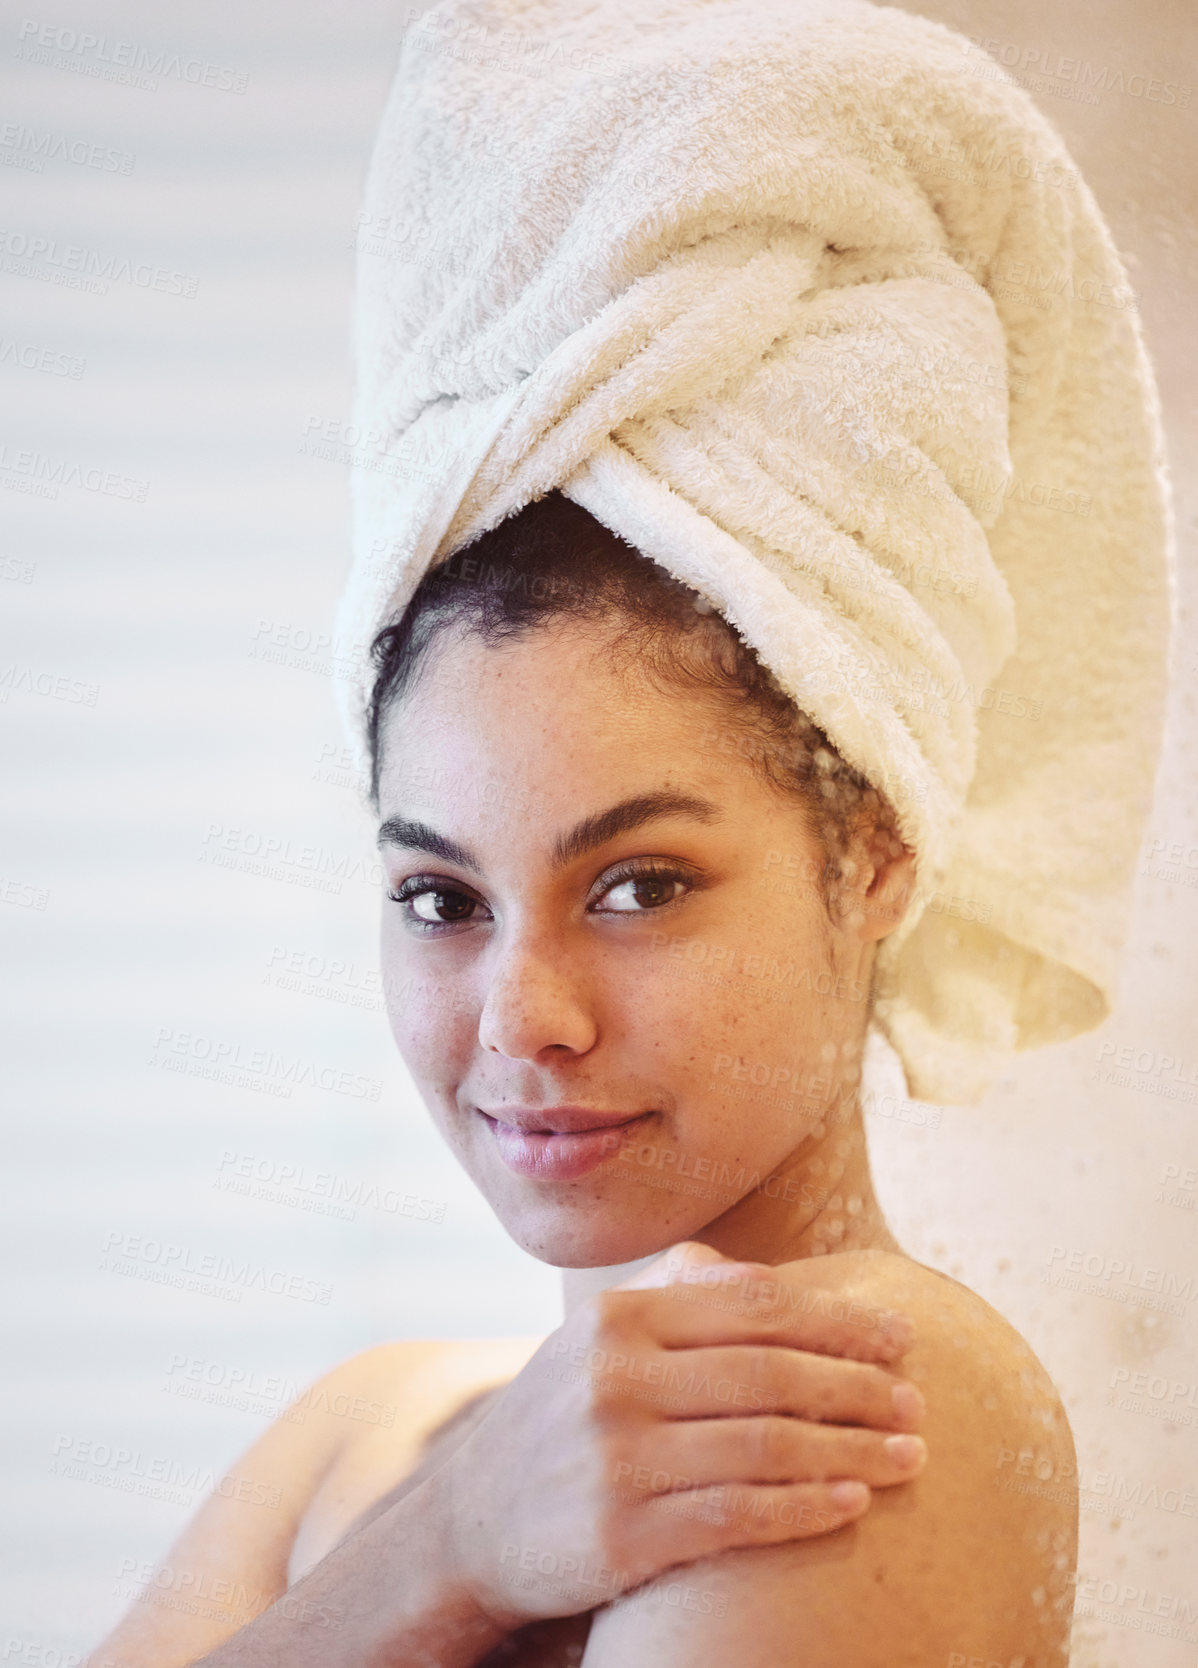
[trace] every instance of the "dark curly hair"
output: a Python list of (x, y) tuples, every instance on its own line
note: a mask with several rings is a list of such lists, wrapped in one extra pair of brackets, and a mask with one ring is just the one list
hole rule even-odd
[(505, 643), (566, 616), (592, 628), (616, 667), (634, 668), (664, 690), (699, 690), (723, 699), (728, 722), (715, 751), (746, 757), (773, 785), (796, 792), (828, 860), (827, 880), (839, 873), (839, 860), (862, 817), (892, 830), (894, 818), (886, 799), (844, 761), (823, 732), (802, 712), (725, 619), (700, 596), (596, 520), (589, 512), (556, 490), (531, 503), (424, 575), (400, 617), (378, 631), (370, 651), (375, 674), (367, 718), (372, 795), (377, 807), (382, 726), (389, 708), (410, 688), (437, 635), (451, 627), (473, 633), (486, 644)]

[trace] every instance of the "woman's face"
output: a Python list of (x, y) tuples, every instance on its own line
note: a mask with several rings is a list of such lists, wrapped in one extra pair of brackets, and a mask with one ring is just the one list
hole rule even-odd
[(795, 1181), (814, 1143), (830, 1143), (837, 1093), (858, 1070), (873, 944), (885, 929), (869, 906), (832, 926), (816, 883), (825, 859), (796, 798), (762, 781), (721, 700), (703, 693), (665, 694), (635, 673), (617, 673), (594, 633), (565, 620), (497, 648), (453, 630), (438, 637), (417, 680), (383, 726), (380, 845), (388, 893), (383, 902), (382, 969), (391, 1023), (401, 1053), (444, 1136), (513, 1239), (532, 1255), (561, 1267), (610, 1266), (652, 1254), (727, 1214), (803, 1207)]

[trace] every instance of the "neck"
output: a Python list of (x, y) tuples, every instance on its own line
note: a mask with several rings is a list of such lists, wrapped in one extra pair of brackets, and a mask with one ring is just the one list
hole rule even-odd
[[(855, 1096), (847, 1107), (814, 1130), (763, 1183), (688, 1238), (707, 1245), (732, 1260), (776, 1265), (826, 1254), (867, 1249), (901, 1253), (875, 1197), (860, 1102)], [(667, 1247), (663, 1247), (644, 1257), (609, 1267), (562, 1269), (565, 1314), (597, 1292), (622, 1283), (655, 1261)]]

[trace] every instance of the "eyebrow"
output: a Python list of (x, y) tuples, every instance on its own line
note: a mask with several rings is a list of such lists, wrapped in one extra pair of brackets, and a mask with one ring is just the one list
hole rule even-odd
[[(702, 822), (720, 821), (722, 813), (711, 801), (675, 790), (666, 789), (635, 796), (585, 818), (554, 842), (551, 864), (558, 869), (624, 833), (668, 816), (688, 816)], [(391, 844), (427, 853), (481, 875), (482, 866), (467, 847), (438, 833), (427, 824), (398, 815), (387, 818), (378, 829), (377, 845)]]

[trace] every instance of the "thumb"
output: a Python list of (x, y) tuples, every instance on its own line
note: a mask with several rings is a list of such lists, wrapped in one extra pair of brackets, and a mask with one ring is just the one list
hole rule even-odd
[(717, 1264), (732, 1263), (733, 1259), (700, 1242), (684, 1241), (670, 1247), (650, 1264), (612, 1290), (630, 1290), (662, 1287), (695, 1279), (699, 1270)]

